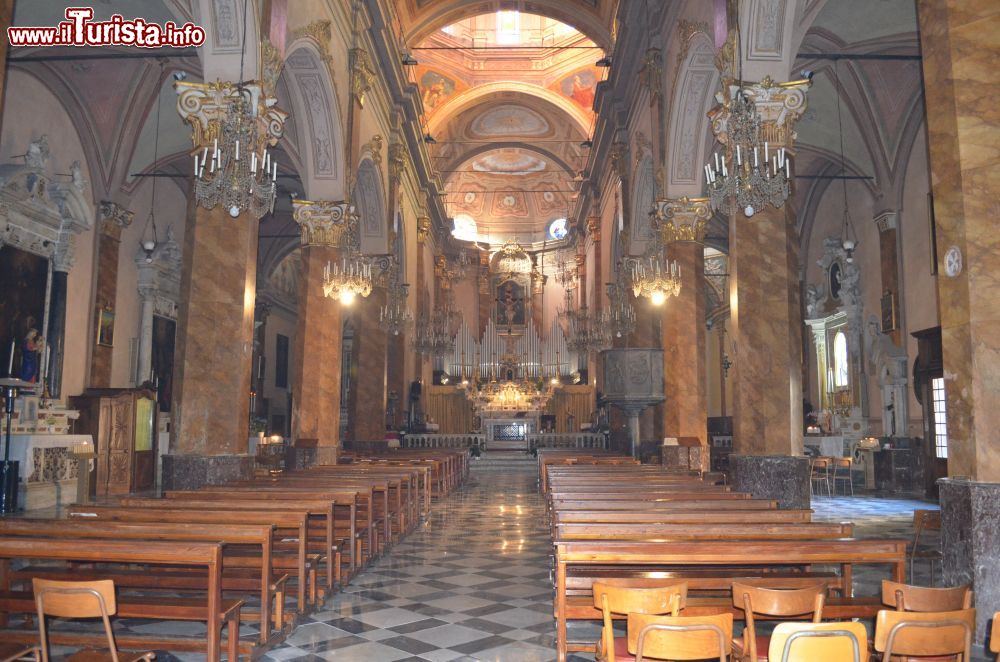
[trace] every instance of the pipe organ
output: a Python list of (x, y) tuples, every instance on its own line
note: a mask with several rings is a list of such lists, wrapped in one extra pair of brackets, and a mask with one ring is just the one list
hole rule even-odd
[(533, 320), (529, 319), (523, 330), (500, 327), (491, 318), (482, 337), (477, 339), (464, 321), (457, 332), (453, 354), (444, 357), (443, 370), (450, 378), (477, 381), (530, 381), (553, 380), (561, 381), (570, 377), (577, 364), (577, 356), (569, 351), (564, 333), (558, 322), (553, 321), (547, 338), (543, 339), (536, 331)]

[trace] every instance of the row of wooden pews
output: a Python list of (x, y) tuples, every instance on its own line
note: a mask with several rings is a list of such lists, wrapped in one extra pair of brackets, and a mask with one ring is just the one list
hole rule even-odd
[[(432, 498), (443, 496), (460, 485), (468, 473), (467, 452), (431, 449), (372, 457), (348, 456), (346, 464), (326, 465), (191, 490), (167, 490), (161, 498), (131, 496), (69, 507), (66, 519), (13, 518), (0, 520), (0, 641), (37, 643), (38, 631), (30, 616), (36, 612), (31, 587), (32, 578), (74, 581), (112, 579), (118, 591), (119, 618), (201, 622), (205, 627), (203, 637), (118, 634), (120, 648), (206, 653), (209, 662), (219, 661), (224, 648), (228, 659), (255, 658), (284, 639), (304, 616), (321, 608), (325, 600), (418, 525), (429, 514)], [(59, 629), (49, 632), (51, 642), (73, 646), (101, 646), (104, 633)], [(239, 637), (240, 621), (258, 623), (261, 633), (254, 640)]]
[(684, 616), (727, 614), (742, 620), (744, 612), (733, 604), (732, 582), (751, 579), (758, 586), (792, 589), (824, 582), (830, 594), (823, 611), (824, 619), (873, 618), (882, 606), (877, 598), (855, 597), (852, 591), (852, 570), (855, 565), (882, 565), (891, 579), (900, 583), (905, 580), (906, 540), (855, 539), (851, 523), (816, 523), (808, 510), (778, 510), (775, 501), (754, 499), (748, 494), (736, 493), (712, 476), (668, 473), (661, 466), (636, 464), (629, 459), (603, 454), (543, 451), (539, 453), (539, 482), (546, 496), (555, 553), (555, 613), (558, 660), (565, 661), (568, 651), (594, 651), (595, 641), (568, 641), (567, 623), (573, 620), (601, 620), (603, 612), (595, 606), (592, 588), (595, 582), (628, 580), (630, 586), (662, 586), (665, 580), (684, 581), (688, 586)]

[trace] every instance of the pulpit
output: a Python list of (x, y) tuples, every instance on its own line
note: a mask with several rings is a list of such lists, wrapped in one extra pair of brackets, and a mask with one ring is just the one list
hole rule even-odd
[(640, 445), (639, 416), (643, 409), (664, 401), (663, 374), (663, 351), (658, 349), (644, 348), (617, 348), (603, 351), (605, 378), (604, 398), (611, 404), (622, 410), (628, 418), (628, 422), (632, 455), (636, 458)]
[(156, 446), (155, 432), (156, 396), (152, 390), (141, 389), (92, 389), (70, 399), (72, 406), (81, 412), (76, 424), (76, 432), (91, 435), (94, 440), (96, 457), (96, 478), (94, 486), (96, 496), (125, 494), (153, 489), (155, 480)]

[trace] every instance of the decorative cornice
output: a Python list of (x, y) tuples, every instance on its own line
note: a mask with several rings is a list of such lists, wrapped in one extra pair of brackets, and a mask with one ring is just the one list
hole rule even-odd
[(297, 29), (293, 33), (293, 38), (298, 39), (305, 38), (313, 41), (316, 45), (324, 62), (329, 63), (331, 59), (329, 52), (329, 44), (332, 38), (331, 20), (317, 20), (307, 25)]
[(293, 199), (293, 218), (300, 227), (302, 246), (326, 246), (344, 249), (352, 249), (357, 247), (358, 216), (351, 204), (344, 201), (312, 201)]
[(659, 199), (655, 202), (656, 214), (656, 223), (660, 232), (661, 241), (665, 244), (681, 241), (696, 242), (703, 243), (707, 224), (711, 216), (711, 210), (709, 198), (690, 198), (685, 196), (677, 199), (665, 198)]
[[(174, 83), (178, 95), (177, 108), (179, 115), (192, 127), (192, 141), (195, 149), (210, 147), (220, 135), (222, 119), (229, 113), (231, 105), (241, 97), (240, 91), (234, 83), (226, 81), (203, 83), (179, 81)], [(266, 145), (274, 146), (282, 136), (288, 113), (276, 107), (277, 99), (264, 93), (260, 83), (250, 81), (242, 86), (242, 92), (250, 94), (250, 106), (254, 109), (259, 126), (258, 138), (261, 143), (253, 147), (261, 154)]]
[(360, 48), (355, 48), (350, 50), (351, 63), (351, 93), (358, 102), (359, 106), (363, 107), (366, 94), (370, 91), (377, 77), (376, 72), (372, 65), (368, 52)]

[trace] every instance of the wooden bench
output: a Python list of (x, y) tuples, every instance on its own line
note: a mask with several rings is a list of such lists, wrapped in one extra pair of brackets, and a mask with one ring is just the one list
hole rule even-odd
[(556, 544), (564, 540), (725, 540), (737, 541), (761, 539), (788, 540), (814, 540), (852, 537), (854, 525), (846, 523), (758, 523), (751, 527), (744, 524), (724, 523), (635, 523), (601, 522), (569, 523), (563, 522), (555, 525)]
[(884, 564), (890, 566), (893, 581), (904, 581), (906, 564), (906, 540), (835, 539), (831, 540), (750, 540), (738, 541), (716, 540), (665, 542), (637, 541), (560, 541), (555, 544), (556, 584), (554, 607), (557, 630), (557, 657), (560, 662), (565, 662), (568, 650), (567, 631), (567, 575), (570, 568), (580, 568), (583, 574), (587, 565), (609, 568), (661, 567), (675, 572), (678, 578), (683, 578), (687, 569), (698, 571), (719, 566), (738, 568), (754, 567), (775, 569), (828, 565), (839, 566), (842, 585), (850, 591), (853, 564)]
[[(117, 637), (120, 646), (127, 648), (165, 648), (175, 650), (199, 650), (193, 644), (206, 652), (208, 662), (219, 662), (221, 655), (221, 634), (223, 623), (227, 623), (229, 660), (237, 660), (239, 653), (239, 626), (242, 601), (222, 599), (222, 548), (221, 544), (147, 541), (137, 545), (135, 541), (93, 540), (82, 546), (78, 540), (0, 537), (0, 612), (6, 616), (12, 613), (36, 614), (36, 607), (32, 593), (11, 591), (11, 561), (34, 560), (73, 561), (94, 563), (137, 564), (203, 568), (207, 574), (204, 599), (194, 599), (126, 597), (118, 600), (119, 617), (167, 620), (186, 620), (206, 622), (207, 636), (199, 645), (195, 640), (130, 635)], [(101, 645), (104, 638), (103, 631), (96, 637), (82, 632), (50, 632), (50, 640), (68, 645)], [(0, 638), (13, 642), (37, 642), (37, 629), (32, 626), (30, 630), (8, 629), (0, 632)]]
[[(142, 523), (192, 523), (201, 525), (232, 524), (272, 524), (275, 528), (275, 544), (273, 548), (273, 566), (275, 571), (289, 571), (296, 580), (298, 614), (306, 614), (318, 601), (316, 576), (320, 562), (318, 554), (309, 555), (307, 549), (309, 539), (308, 512), (304, 510), (300, 511), (200, 511), (188, 509), (153, 509), (137, 507), (127, 508), (104, 504), (71, 505), (67, 510), (67, 516), (70, 520), (131, 522)], [(252, 557), (235, 556), (226, 559), (227, 567), (257, 567), (263, 564)], [(293, 553), (283, 553), (280, 542), (286, 538), (294, 540), (296, 549)]]
[(805, 523), (811, 521), (812, 510), (757, 510), (747, 511), (711, 510), (693, 511), (661, 510), (560, 510), (554, 513), (554, 523), (618, 522), (623, 523), (660, 523), (664, 524), (679, 523), (743, 523), (748, 524), (784, 522), (789, 523)]

